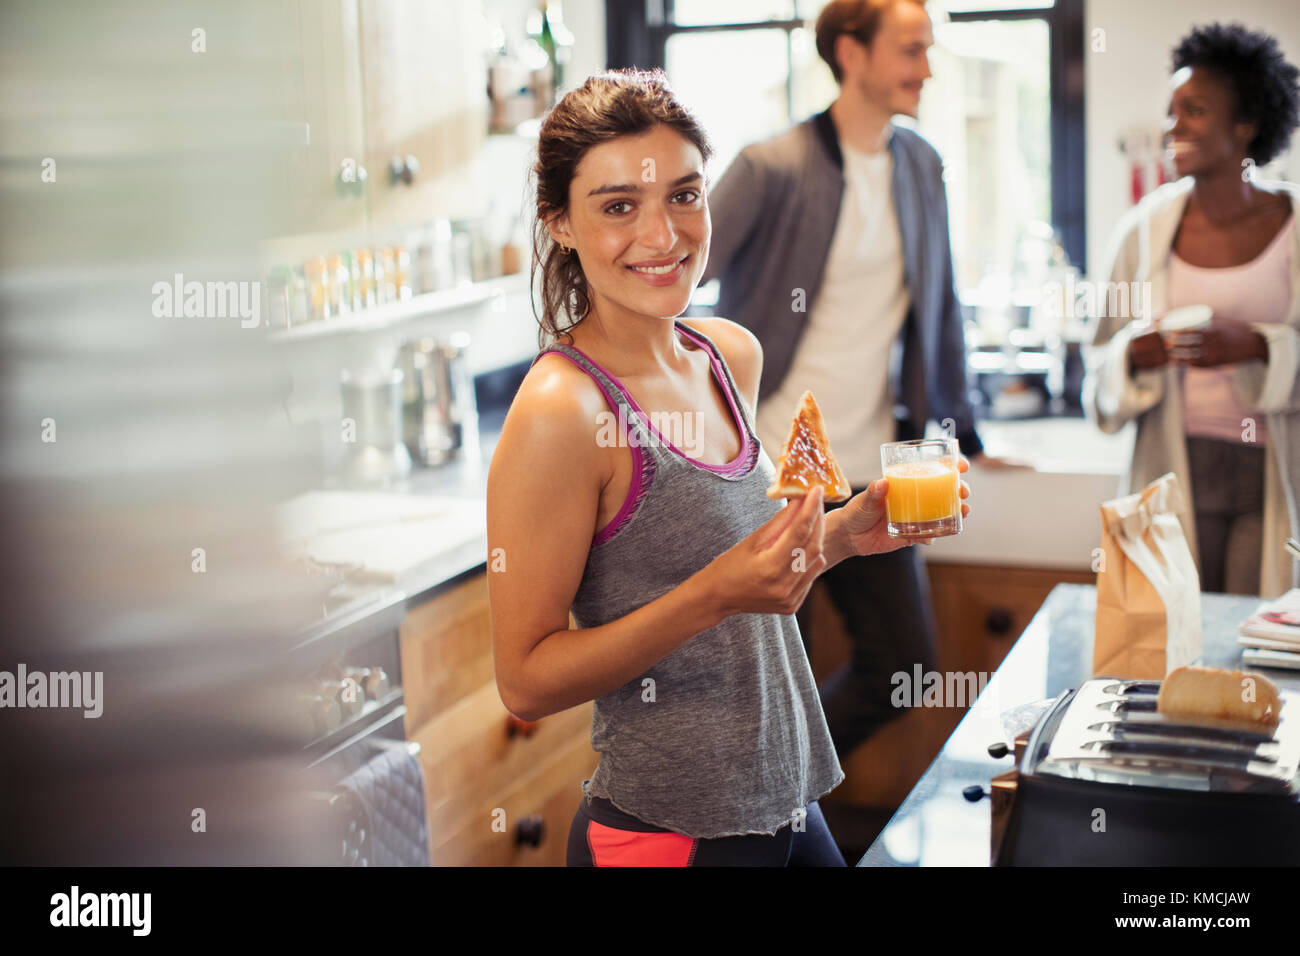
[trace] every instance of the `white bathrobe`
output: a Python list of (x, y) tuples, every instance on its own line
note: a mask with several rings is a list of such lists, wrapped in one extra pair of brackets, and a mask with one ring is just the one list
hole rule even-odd
[[(1252, 360), (1232, 366), (1234, 390), (1245, 408), (1264, 415), (1268, 428), (1260, 596), (1271, 599), (1300, 584), (1300, 560), (1293, 560), (1283, 545), (1287, 535), (1300, 537), (1300, 347), (1300, 225), (1295, 230), (1290, 266), (1291, 304), (1284, 322), (1251, 324), (1268, 342), (1268, 361)], [(1168, 471), (1175, 473), (1185, 493), (1185, 506), (1179, 515), (1193, 552), (1199, 562), (1178, 368), (1172, 363), (1162, 368), (1128, 373), (1127, 352), (1136, 324), (1126, 317), (1101, 316), (1098, 320), (1082, 395), (1086, 412), (1104, 432), (1113, 433), (1135, 418), (1137, 422), (1133, 459), (1121, 493), (1134, 492)], [(1159, 317), (1166, 311), (1170, 250), (1195, 180), (1187, 177), (1154, 190), (1123, 217), (1112, 236), (1103, 277), (1111, 282), (1150, 282), (1151, 315)], [(1300, 222), (1300, 187), (1285, 182), (1260, 183), (1261, 188), (1287, 194)]]

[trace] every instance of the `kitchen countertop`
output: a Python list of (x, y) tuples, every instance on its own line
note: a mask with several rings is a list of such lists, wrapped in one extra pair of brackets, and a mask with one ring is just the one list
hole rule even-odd
[[(335, 590), (321, 617), (302, 628), (299, 644), (332, 641), (340, 631), (353, 628), (369, 617), (388, 613), (399, 605), (409, 608), (427, 601), (438, 593), (480, 573), (486, 566), (486, 528), (483, 532), (459, 543), (392, 581), (381, 581), (363, 578), (346, 582)], [(433, 468), (414, 467), (409, 476), (371, 491), (443, 499), (452, 498), (464, 502), (457, 506), (482, 512), (484, 526), (488, 469), (506, 415), (503, 410), (481, 414), (477, 436), (461, 455), (448, 464)], [(338, 485), (326, 485), (326, 490), (338, 490)]]
[(971, 489), (971, 513), (960, 535), (939, 539), (925, 549), (926, 562), (1092, 571), (1093, 551), (1100, 543), (1100, 504), (1117, 496), (1132, 453), (1133, 426), (1107, 436), (1084, 418), (1052, 418), (1015, 421), (983, 421), (977, 427), (988, 455), (1026, 461), (1033, 469), (991, 469), (973, 465), (965, 478)]
[[(857, 865), (862, 866), (989, 866), (992, 816), (987, 798), (971, 804), (961, 795), (964, 788), (978, 784), (987, 790), (993, 777), (1013, 768), (1013, 757), (994, 759), (986, 748), (999, 740), (1012, 744), (1015, 734), (1006, 730), (1001, 716), (1016, 707), (1051, 700), (1091, 676), (1096, 590), (1092, 585), (1060, 584), (1051, 593), (931, 765)], [(1237, 627), (1261, 602), (1259, 598), (1240, 595), (1202, 594), (1203, 665), (1240, 669), (1241, 647), (1236, 644)], [(1267, 676), (1281, 688), (1300, 690), (1300, 674), (1268, 669)]]

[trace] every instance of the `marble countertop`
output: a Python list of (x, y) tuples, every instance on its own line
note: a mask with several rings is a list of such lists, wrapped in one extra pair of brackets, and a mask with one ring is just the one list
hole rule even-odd
[[(1019, 730), (1011, 713), (1015, 708), (1051, 700), (1091, 676), (1096, 592), (1092, 585), (1059, 584), (1051, 593), (931, 765), (857, 865), (862, 866), (990, 866), (991, 814), (987, 798), (971, 804), (962, 795), (963, 788), (978, 784), (987, 789), (993, 777), (1013, 768), (1013, 757), (994, 759), (986, 748), (999, 740), (1010, 744)], [(1236, 644), (1237, 627), (1261, 602), (1256, 596), (1202, 594), (1203, 665), (1240, 669), (1241, 647)], [(1300, 675), (1270, 669), (1268, 675), (1279, 687), (1300, 690)]]
[[(399, 604), (410, 607), (423, 603), (441, 590), (482, 571), (486, 567), (487, 541), (484, 531), (431, 558), (389, 583), (362, 578), (344, 583), (333, 591), (330, 603), (322, 609), (322, 616), (304, 627), (300, 636), (303, 642), (317, 641), (328, 637), (340, 629), (354, 626), (361, 618), (385, 612)], [(453, 461), (435, 468), (414, 468), (409, 476), (373, 490), (389, 493), (442, 499), (453, 498), (463, 502), (459, 507), (485, 512), (488, 469), (503, 423), (505, 410), (481, 416), (476, 439)], [(326, 490), (336, 490), (327, 484)]]

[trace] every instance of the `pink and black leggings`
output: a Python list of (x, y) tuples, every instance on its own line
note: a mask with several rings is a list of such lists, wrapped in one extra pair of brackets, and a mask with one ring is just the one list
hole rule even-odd
[(792, 826), (782, 827), (775, 835), (753, 834), (706, 839), (690, 837), (646, 823), (621, 811), (607, 800), (598, 797), (584, 798), (580, 801), (570, 829), (567, 851), (567, 866), (845, 866), (845, 860), (837, 847), (816, 800), (807, 805), (803, 831), (794, 832)]

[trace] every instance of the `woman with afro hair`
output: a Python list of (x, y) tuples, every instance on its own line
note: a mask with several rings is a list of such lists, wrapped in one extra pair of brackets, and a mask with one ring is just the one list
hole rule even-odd
[[(1105, 277), (1113, 283), (1149, 282), (1151, 308), (1149, 317), (1098, 315), (1084, 405), (1101, 429), (1111, 434), (1135, 419), (1136, 435), (1126, 491), (1135, 491), (1167, 472), (1175, 473), (1185, 493), (1179, 516), (1199, 566), (1202, 590), (1274, 597), (1300, 584), (1300, 566), (1283, 548), (1287, 534), (1300, 537), (1300, 236), (1295, 221), (1300, 189), (1290, 183), (1256, 181), (1255, 170), (1285, 151), (1298, 120), (1297, 68), (1286, 61), (1272, 37), (1233, 24), (1195, 27), (1175, 48), (1165, 138), (1166, 154), (1179, 178), (1148, 195), (1121, 220), (1111, 240)], [(1161, 334), (1150, 320), (1183, 306), (1207, 306), (1213, 317), (1205, 327)]]

